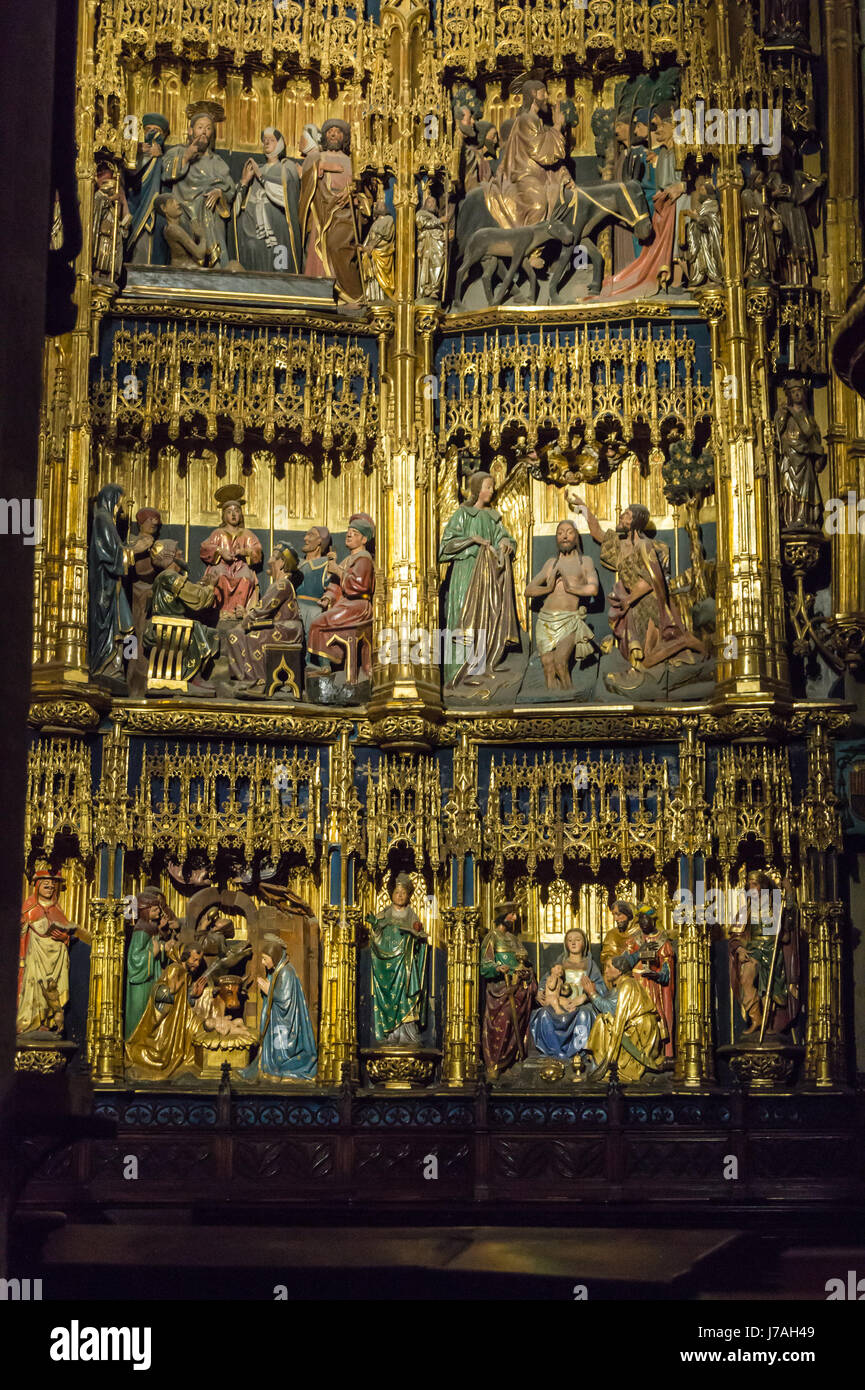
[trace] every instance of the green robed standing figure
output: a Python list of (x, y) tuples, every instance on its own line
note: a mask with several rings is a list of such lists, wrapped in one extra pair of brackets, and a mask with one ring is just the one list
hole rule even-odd
[(416, 1045), (421, 1041), (420, 1031), (426, 1022), (426, 972), (428, 939), (419, 920), (410, 905), (413, 885), (408, 874), (402, 873), (397, 876), (390, 893), (391, 905), (380, 916), (368, 916), (371, 950), (374, 1030), (376, 1042)]
[(463, 634), (465, 660), (455, 640), (456, 658), (444, 662), (447, 687), (478, 684), (493, 674), (511, 647), (520, 647), (520, 631), (516, 613), (512, 562), (517, 543), (504, 527), (499, 513), (489, 505), (495, 490), (491, 474), (479, 471), (471, 475), (468, 486), (471, 501), (460, 506), (448, 521), (441, 538), (438, 562), (451, 565), (447, 594), (447, 626), (450, 632)]

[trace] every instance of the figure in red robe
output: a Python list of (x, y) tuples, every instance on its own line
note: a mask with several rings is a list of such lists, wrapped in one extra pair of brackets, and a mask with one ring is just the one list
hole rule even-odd
[(203, 583), (214, 584), (217, 597), (219, 618), (232, 616), (237, 609), (243, 609), (258, 600), (258, 580), (251, 566), (260, 565), (263, 557), (262, 546), (255, 534), (245, 527), (242, 507), (245, 502), (243, 486), (231, 483), (215, 492), (215, 499), (222, 511), (222, 524), (209, 535), (200, 547), (200, 557), (208, 566)]
[(333, 557), (328, 561), (327, 572), (332, 577), (321, 602), (329, 601), (329, 606), (310, 626), (307, 643), (309, 654), (317, 660), (314, 669), (326, 675), (334, 665), (346, 664), (346, 681), (353, 680), (361, 670), (366, 678), (371, 677), (371, 628), (373, 613), (372, 602), (375, 586), (374, 562), (366, 543), (374, 541), (375, 525), (368, 515), (360, 513), (351, 516), (346, 534), (347, 558), (340, 564)]
[(43, 1029), (62, 1036), (65, 1006), (69, 997), (69, 943), (77, 926), (68, 920), (58, 904), (59, 891), (65, 885), (62, 877), (45, 866), (38, 868), (33, 878), (34, 892), (22, 903), (16, 1032), (20, 1035)]

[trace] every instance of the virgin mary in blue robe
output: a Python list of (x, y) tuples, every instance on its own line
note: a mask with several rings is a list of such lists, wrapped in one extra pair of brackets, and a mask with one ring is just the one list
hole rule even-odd
[(260, 1047), (256, 1060), (239, 1074), (245, 1079), (303, 1080), (315, 1078), (317, 1066), (317, 1047), (303, 990), (296, 972), (287, 957), (284, 944), (276, 938), (265, 938), (263, 957), (273, 963), (266, 971), (268, 986), (262, 1009)]
[[(600, 969), (591, 955), (587, 938), (581, 929), (575, 928), (565, 933), (563, 954), (543, 979), (538, 999), (543, 1005), (532, 1013), (529, 1026), (532, 1039), (539, 1053), (566, 1061), (587, 1049), (589, 1035), (596, 1016), (589, 1002), (569, 1010), (566, 1006), (582, 992), (579, 982), (585, 972), (603, 997), (607, 992)], [(560, 1006), (557, 1010), (553, 1003), (554, 997)], [(570, 990), (570, 996), (564, 997), (565, 990)]]

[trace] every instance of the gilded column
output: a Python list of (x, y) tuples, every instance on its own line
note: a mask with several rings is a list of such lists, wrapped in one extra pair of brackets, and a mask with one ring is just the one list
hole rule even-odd
[(442, 1068), (442, 1079), (448, 1086), (460, 1086), (477, 1079), (480, 1067), (479, 1010), (479, 948), (481, 921), (480, 909), (472, 907), (447, 907), (442, 913), (447, 956), (447, 996)]
[(347, 722), (340, 727), (337, 743), (331, 748), (329, 775), (329, 806), (327, 832), (330, 903), (322, 909), (322, 980), (318, 1080), (332, 1084), (340, 1084), (346, 1065), (353, 1080), (359, 1077), (357, 1035), (356, 963), (358, 937), (361, 921), (360, 909), (354, 906), (354, 856), (361, 843), (360, 804), (354, 781), (354, 756), (350, 740), (352, 725)]
[(91, 958), (88, 1007), (87, 1056), (93, 1079), (100, 1082), (112, 1082), (123, 1077), (123, 1013), (122, 994), (124, 927), (124, 901), (118, 897), (94, 898), (90, 904)]
[(347, 906), (343, 904), (324, 907), (322, 914), (322, 997), (318, 1079), (321, 1083), (338, 1084), (344, 1079), (345, 1069), (354, 1082), (359, 1078), (357, 1035), (357, 1007), (356, 968), (358, 935), (361, 922), (360, 908)]
[[(719, 145), (718, 191), (722, 217), (725, 279), (723, 292), (711, 290), (700, 295), (712, 330), (715, 417), (721, 445), (716, 491), (718, 510), (718, 682), (717, 699), (790, 695), (783, 610), (778, 601), (780, 550), (778, 531), (771, 516), (769, 466), (762, 445), (762, 389), (751, 368), (756, 347), (749, 339), (743, 259), (740, 193), (742, 178), (734, 145)], [(724, 109), (736, 108), (731, 71), (729, 0), (718, 0), (716, 15), (717, 55), (717, 104)]]
[(684, 737), (679, 745), (678, 783), (670, 802), (670, 837), (682, 858), (682, 886), (687, 877), (687, 909), (678, 944), (677, 965), (677, 1025), (675, 1075), (687, 1086), (698, 1087), (714, 1075), (712, 1048), (710, 935), (705, 920), (705, 910), (696, 905), (706, 898), (697, 891), (698, 880), (702, 880), (705, 891), (705, 861), (709, 848), (708, 809), (705, 792), (705, 748), (698, 735), (699, 718), (687, 715), (684, 720)]
[[(416, 200), (414, 147), (413, 82), (420, 61), (423, 38), (429, 24), (429, 9), (410, 0), (382, 6), (381, 21), (392, 64), (397, 112), (394, 205), (396, 217), (396, 287), (394, 333), (389, 367), (392, 414), (392, 435), (384, 441), (385, 463), (383, 490), (384, 530), (387, 546), (387, 607), (380, 613), (383, 625), (399, 636), (437, 627), (437, 615), (430, 603), (424, 577), (435, 560), (429, 529), (429, 461), (421, 456), (416, 417), (416, 380), (418, 372), (414, 293), (415, 271), (415, 236), (414, 215)], [(441, 717), (440, 683), (437, 666), (411, 662), (411, 642), (399, 642), (397, 661), (380, 665), (370, 708), (371, 719), (397, 721), (391, 726), (399, 736), (413, 729), (420, 745), (429, 741), (425, 719)]]
[(808, 942), (808, 1003), (804, 1078), (822, 1088), (842, 1084), (846, 1081), (845, 1029), (841, 990), (842, 974), (842, 946), (844, 915), (843, 904), (837, 901), (804, 902), (801, 907), (802, 927)]
[[(828, 293), (827, 336), (831, 336), (847, 308), (851, 293), (862, 277), (862, 232), (858, 208), (861, 152), (860, 137), (862, 114), (859, 62), (861, 44), (857, 13), (857, 0), (825, 0), (821, 6), (825, 63), (826, 128), (828, 137), (825, 270)], [(857, 504), (865, 497), (865, 403), (831, 371), (829, 378), (829, 420), (826, 438), (828, 461), (823, 491), (846, 502), (851, 492)], [(865, 630), (865, 562), (861, 535), (847, 527), (831, 538), (833, 611), (839, 655), (860, 651)]]

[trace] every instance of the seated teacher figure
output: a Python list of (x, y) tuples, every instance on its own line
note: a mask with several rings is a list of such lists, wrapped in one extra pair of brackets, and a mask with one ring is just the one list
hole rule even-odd
[(543, 980), (537, 996), (539, 1007), (530, 1017), (530, 1030), (533, 1043), (539, 1052), (546, 1056), (568, 1060), (587, 1049), (589, 1036), (596, 1015), (589, 1002), (589, 997), (581, 985), (585, 974), (602, 996), (607, 992), (602, 975), (591, 955), (587, 938), (582, 929), (574, 928), (565, 933), (563, 953)]
[(348, 554), (342, 564), (331, 558), (326, 566), (330, 584), (322, 600), (327, 609), (312, 621), (308, 634), (308, 653), (316, 664), (310, 667), (313, 673), (330, 674), (334, 665), (345, 665), (346, 684), (352, 684), (360, 678), (371, 679), (371, 627), (373, 614), (372, 601), (375, 588), (374, 560), (366, 546), (375, 540), (375, 524), (366, 513), (357, 513), (350, 518), (345, 539)]
[(260, 1048), (255, 1061), (238, 1074), (244, 1079), (310, 1080), (314, 1078), (317, 1070), (317, 1048), (306, 1000), (300, 980), (287, 955), (284, 943), (276, 936), (266, 936), (262, 944), (261, 964), (265, 974), (256, 981), (264, 997), (260, 1028)]
[(227, 624), (227, 655), (232, 680), (238, 682), (238, 692), (253, 695), (265, 693), (266, 673), (266, 644), (284, 643), (302, 646), (304, 634), (294, 586), (294, 577), (298, 562), (296, 554), (290, 546), (277, 541), (266, 566), (270, 582), (258, 603), (251, 603), (244, 609), (234, 609), (235, 620)]
[(629, 955), (621, 955), (607, 961), (604, 970), (604, 982), (609, 992), (603, 996), (591, 980), (584, 976), (583, 986), (597, 1015), (589, 1037), (589, 1049), (596, 1063), (592, 1080), (604, 1078), (613, 1062), (617, 1063), (619, 1081), (634, 1082), (640, 1079), (646, 1071), (659, 1072), (663, 1070), (663, 1056), (658, 1015), (648, 994), (632, 973), (633, 958)]

